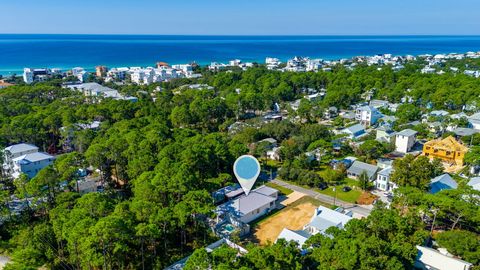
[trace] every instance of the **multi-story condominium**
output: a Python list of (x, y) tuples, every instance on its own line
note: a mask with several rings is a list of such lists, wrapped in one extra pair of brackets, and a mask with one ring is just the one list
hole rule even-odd
[(438, 158), (442, 160), (451, 164), (456, 165), (463, 166), (464, 156), (468, 152), (468, 148), (459, 142), (451, 136), (444, 139), (438, 139), (426, 142), (423, 147), (423, 154), (430, 158)]
[(45, 68), (38, 69), (28, 68), (24, 68), (23, 79), (25, 83), (30, 84), (34, 82), (38, 82), (45, 81), (51, 74), (50, 70)]

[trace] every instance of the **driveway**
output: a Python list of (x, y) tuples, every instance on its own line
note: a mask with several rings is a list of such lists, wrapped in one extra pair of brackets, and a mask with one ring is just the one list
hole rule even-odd
[(278, 179), (275, 179), (271, 181), (276, 184), (287, 188), (296, 191), (306, 194), (306, 195), (325, 203), (329, 204), (334, 205), (340, 206), (346, 209), (350, 210), (357, 215), (366, 217), (370, 214), (372, 206), (362, 206), (345, 202), (330, 196), (322, 194), (310, 189), (308, 189), (287, 183)]

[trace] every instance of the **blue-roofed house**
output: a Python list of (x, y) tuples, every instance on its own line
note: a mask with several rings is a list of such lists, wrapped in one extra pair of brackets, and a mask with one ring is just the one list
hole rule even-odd
[(430, 187), (430, 193), (435, 194), (442, 190), (451, 189), (456, 189), (458, 185), (456, 181), (448, 174), (443, 174), (441, 175), (436, 177), (432, 179), (431, 178)]
[(358, 138), (366, 134), (364, 126), (363, 126), (360, 124), (356, 124), (342, 130), (341, 132), (342, 134), (346, 134), (350, 139), (353, 139)]

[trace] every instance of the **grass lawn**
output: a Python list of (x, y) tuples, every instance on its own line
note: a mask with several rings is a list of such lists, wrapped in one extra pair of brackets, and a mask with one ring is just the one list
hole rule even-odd
[[(355, 203), (362, 193), (362, 192), (358, 187), (358, 181), (353, 179), (345, 178), (336, 187), (337, 198), (343, 201), (351, 203)], [(323, 190), (315, 189), (317, 192), (334, 197), (335, 197), (335, 192), (333, 189), (334, 186), (329, 185), (328, 189)], [(341, 189), (345, 186), (348, 186), (352, 188), (352, 190), (345, 192)]]
[[(342, 187), (346, 185), (339, 185), (340, 186), (336, 186), (336, 198), (340, 199), (340, 200), (351, 203), (355, 203), (362, 193), (362, 191), (361, 190), (353, 189), (348, 192), (343, 192)], [(335, 197), (335, 191), (334, 191), (332, 186), (329, 186), (327, 189), (323, 190), (315, 189), (317, 192), (334, 197)]]
[(268, 182), (264, 184), (265, 185), (275, 189), (280, 190), (278, 191), (284, 195), (288, 195), (292, 193), (294, 191), (292, 190), (287, 188), (274, 183)]

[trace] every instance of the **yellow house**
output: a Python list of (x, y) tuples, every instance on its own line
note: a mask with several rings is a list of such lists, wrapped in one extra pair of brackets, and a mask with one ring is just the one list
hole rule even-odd
[(468, 148), (459, 142), (451, 136), (444, 139), (438, 139), (426, 142), (423, 147), (423, 154), (430, 158), (438, 158), (448, 163), (456, 165), (463, 166), (464, 155), (468, 152)]

